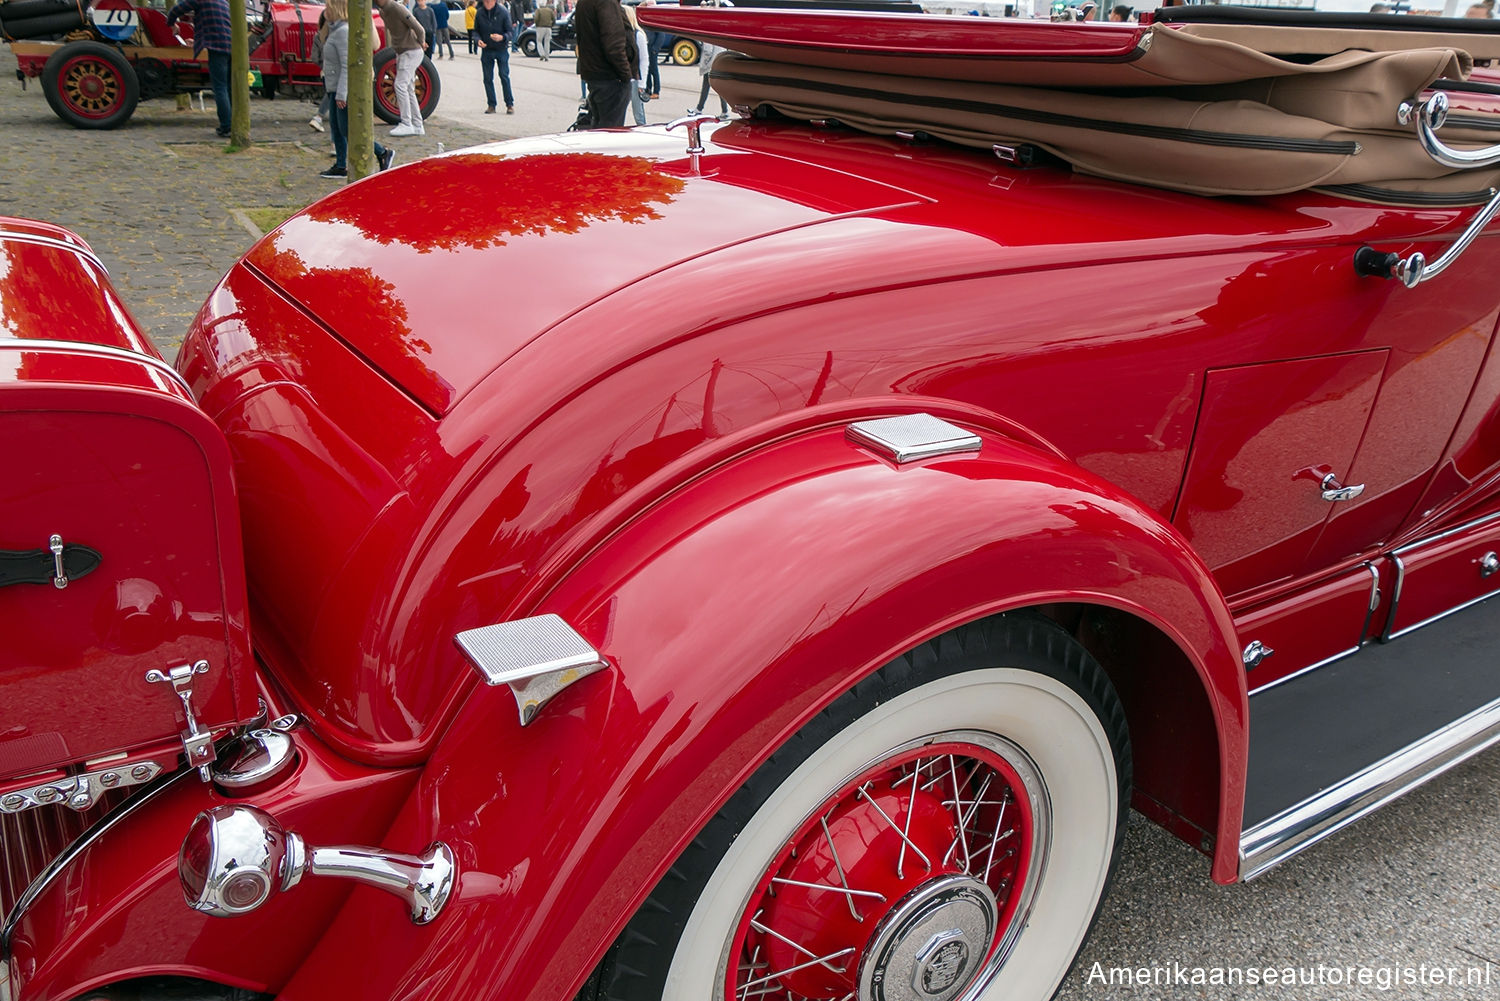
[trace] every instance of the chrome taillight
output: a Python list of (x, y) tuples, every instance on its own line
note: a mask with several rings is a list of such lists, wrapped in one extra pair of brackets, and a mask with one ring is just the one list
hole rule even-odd
[(434, 919), (444, 906), (456, 880), (457, 869), (453, 851), (439, 841), (418, 856), (384, 852), (360, 846), (309, 848), (299, 835), (286, 829), (267, 812), (248, 805), (223, 805), (199, 813), (192, 823), (179, 855), (179, 878), (187, 904), (195, 909), (217, 917), (232, 917), (257, 909), (277, 893), (295, 886), (305, 874), (344, 878), (379, 887), (407, 901), (413, 923), (424, 924)]

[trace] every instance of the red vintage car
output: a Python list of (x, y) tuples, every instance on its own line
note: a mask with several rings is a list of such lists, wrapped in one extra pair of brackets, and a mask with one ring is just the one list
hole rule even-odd
[[(169, 26), (163, 9), (119, 0), (95, 0), (90, 5), (72, 0), (12, 0), (0, 5), (0, 36), (10, 44), (18, 63), (18, 79), (38, 78), (50, 107), (61, 120), (80, 129), (109, 129), (127, 124), (140, 100), (209, 90), (206, 54), (193, 52), (192, 25), (183, 20)], [(314, 51), (322, 4), (265, 0), (249, 5), (249, 62), (256, 92), (269, 99), (281, 95), (319, 101), (323, 97), (322, 70)], [(401, 121), (394, 89), (396, 52), (383, 46), (384, 27), (376, 13), (374, 43), (374, 114), (389, 124)], [(414, 85), (424, 119), (432, 114), (440, 99), (441, 82), (435, 66), (426, 57), (417, 69)]]
[[(1496, 293), (1497, 85), (1472, 60), (1500, 58), (1491, 26), (1393, 15), (1343, 20), (1190, 8), (1150, 25), (1057, 25), (867, 13), (662, 9), (642, 19), (725, 46), (712, 72), (738, 118), (500, 143), (419, 161), (339, 190), (286, 222), (223, 276), (169, 367), (138, 332), (89, 247), (63, 229), (9, 218), (0, 229), (0, 826), (5, 1000), (219, 998), (1042, 1001), (1058, 988), (1100, 905), (1131, 806), (1203, 852), (1216, 881), (1249, 879), (1500, 738), (1500, 684), (1491, 653), (1500, 607), (1500, 293)], [(505, 294), (493, 306), (444, 294), (456, 270)], [(477, 206), (462, 217), (427, 212), (408, 192)]]

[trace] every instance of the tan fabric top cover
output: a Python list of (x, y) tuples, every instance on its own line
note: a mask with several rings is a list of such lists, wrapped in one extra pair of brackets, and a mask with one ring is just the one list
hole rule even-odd
[[(882, 72), (766, 61), (726, 52), (713, 66), (711, 79), (721, 95), (736, 107), (770, 106), (791, 118), (830, 119), (879, 135), (916, 130), (971, 147), (1033, 143), (1091, 174), (1207, 195), (1268, 195), (1324, 186), (1363, 185), (1400, 193), (1480, 192), (1500, 182), (1500, 170), (1456, 171), (1432, 161), (1416, 141), (1413, 128), (1396, 123), (1397, 107), (1441, 79), (1463, 80), (1473, 68), (1470, 54), (1447, 46), (1391, 51), (1342, 51), (1307, 63), (1280, 58), (1222, 39), (1200, 37), (1154, 25), (1140, 58), (1124, 63), (1014, 62), (999, 74), (1017, 82), (988, 83)], [(1500, 134), (1449, 126), (1438, 133), (1448, 145), (1466, 149), (1496, 141)], [(1057, 89), (1063, 82), (1089, 92)]]

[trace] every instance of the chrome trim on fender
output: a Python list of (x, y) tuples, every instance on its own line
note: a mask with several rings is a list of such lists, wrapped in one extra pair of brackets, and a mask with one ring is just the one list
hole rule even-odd
[(153, 368), (167, 377), (191, 397), (193, 397), (191, 389), (185, 378), (164, 360), (144, 353), (112, 346), (62, 340), (40, 339), (0, 339), (0, 349), (28, 351), (48, 351), (88, 355), (97, 357), (134, 362)]
[(866, 447), (899, 464), (927, 457), (981, 450), (981, 439), (971, 432), (926, 413), (918, 413), (853, 423), (846, 428), (846, 437), (853, 443)]
[(22, 233), (8, 230), (0, 230), (0, 241), (27, 243), (70, 251), (98, 268), (104, 276), (109, 277), (108, 269), (98, 257), (82, 246), (39, 234)]
[(509, 685), (516, 699), (522, 726), (528, 725), (547, 702), (573, 683), (608, 666), (608, 662), (578, 633), (558, 615), (548, 614), (462, 631), (454, 640), (489, 686)]
[(160, 776), (103, 818), (100, 822), (81, 835), (51, 862), (32, 882), (16, 903), (0, 928), (0, 963), (9, 961), (11, 938), (15, 928), (26, 912), (57, 877), (77, 858), (106, 833), (184, 777), (194, 774), (192, 768), (184, 768)]
[(1359, 772), (1349, 778), (1243, 833), (1240, 845), (1240, 880), (1249, 880), (1334, 833), (1408, 791), (1437, 776), (1500, 741), (1500, 700), (1496, 700)]

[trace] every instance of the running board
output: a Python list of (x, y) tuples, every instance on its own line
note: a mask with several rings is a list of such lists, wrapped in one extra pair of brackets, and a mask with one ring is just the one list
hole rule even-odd
[(1500, 699), (1478, 709), (1333, 786), (1244, 832), (1240, 847), (1240, 880), (1249, 880), (1333, 834), (1362, 817), (1500, 741)]

